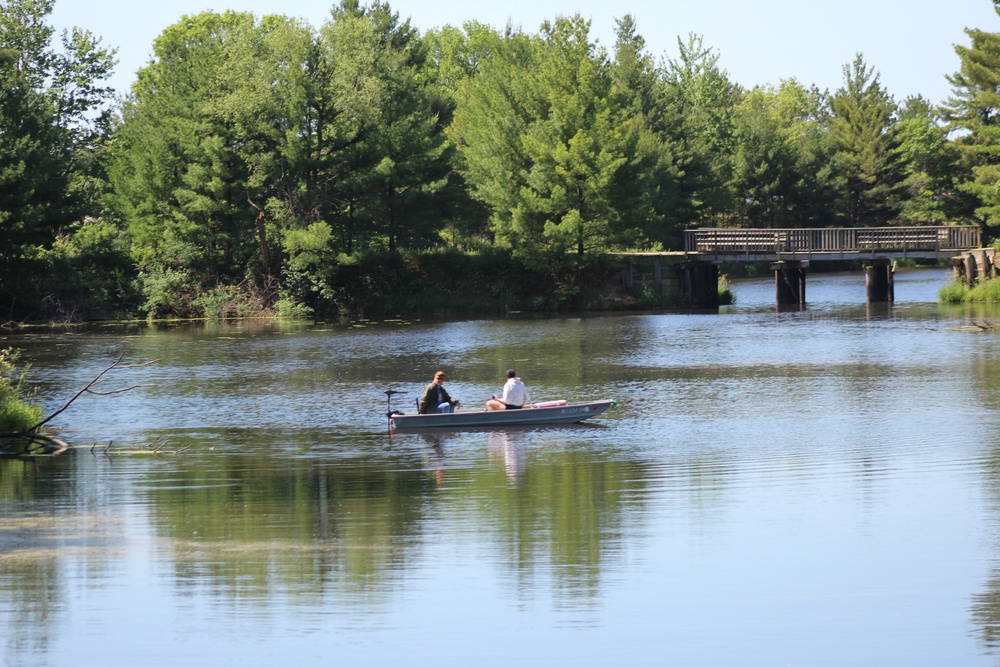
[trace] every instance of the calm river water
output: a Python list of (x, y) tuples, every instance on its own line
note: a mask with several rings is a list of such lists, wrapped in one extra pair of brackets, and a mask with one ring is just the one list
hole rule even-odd
[[(771, 278), (736, 283), (737, 303), (716, 314), (627, 314), (462, 321), (400, 320), (328, 325), (246, 324), (91, 329), (85, 332), (9, 336), (0, 343), (22, 348), (47, 409), (55, 409), (122, 353), (127, 363), (158, 359), (152, 366), (115, 371), (102, 389), (143, 385), (124, 394), (82, 397), (56, 420), (76, 449), (64, 456), (35, 462), (0, 461), (0, 647), (7, 665), (547, 665), (992, 665), (1000, 663), (1000, 333), (1000, 311), (937, 305), (944, 270), (899, 272), (894, 306), (866, 307), (862, 275), (809, 275), (807, 310), (778, 312)], [(615, 398), (619, 408), (588, 425), (540, 429), (412, 434), (386, 432), (384, 389), (400, 389), (393, 406), (407, 410), (436, 369), (445, 369), (451, 395), (472, 406), (499, 390), (507, 367), (515, 365), (535, 400)]]

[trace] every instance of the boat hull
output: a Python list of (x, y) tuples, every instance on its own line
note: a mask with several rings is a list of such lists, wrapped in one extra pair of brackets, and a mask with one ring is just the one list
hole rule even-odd
[(611, 407), (613, 400), (603, 400), (548, 407), (490, 411), (484, 410), (460, 410), (452, 413), (434, 414), (397, 414), (392, 416), (389, 427), (399, 430), (430, 428), (456, 428), (490, 426), (509, 426), (573, 424), (600, 415)]

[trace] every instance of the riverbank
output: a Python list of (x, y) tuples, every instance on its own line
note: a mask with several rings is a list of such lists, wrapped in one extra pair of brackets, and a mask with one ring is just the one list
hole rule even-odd
[(486, 247), (471, 253), (454, 249), (417, 252), (369, 253), (341, 257), (306, 271), (286, 273), (282, 278), (249, 277), (236, 284), (220, 282), (207, 290), (197, 287), (199, 280), (181, 274), (155, 275), (118, 270), (114, 290), (93, 276), (76, 276), (65, 266), (63, 271), (44, 271), (38, 266), (38, 282), (30, 300), (22, 297), (18, 313), (11, 313), (7, 328), (40, 323), (70, 323), (94, 321), (213, 320), (259, 318), (301, 318), (327, 321), (351, 317), (488, 315), (515, 312), (570, 312), (688, 308), (691, 300), (669, 286), (640, 285), (627, 289), (620, 264), (605, 256), (570, 257), (528, 265), (502, 250)]

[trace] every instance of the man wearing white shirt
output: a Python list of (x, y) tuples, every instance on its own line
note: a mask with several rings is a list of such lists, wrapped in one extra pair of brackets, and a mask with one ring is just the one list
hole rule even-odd
[(521, 409), (531, 401), (526, 387), (517, 375), (515, 369), (509, 369), (506, 374), (507, 379), (500, 397), (495, 396), (486, 403), (487, 410)]

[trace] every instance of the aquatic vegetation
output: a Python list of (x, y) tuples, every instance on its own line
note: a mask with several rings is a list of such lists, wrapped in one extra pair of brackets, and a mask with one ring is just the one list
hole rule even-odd
[(971, 288), (962, 281), (955, 281), (942, 288), (938, 294), (939, 300), (946, 303), (1000, 303), (1000, 280), (977, 280), (975, 285)]
[(726, 275), (720, 275), (718, 281), (718, 301), (719, 305), (730, 305), (736, 302), (735, 296), (732, 290), (732, 284)]
[(20, 364), (20, 351), (10, 348), (0, 349), (0, 432), (26, 430), (42, 422), (43, 415), (42, 408), (30, 401), (34, 392), (27, 389), (25, 383), (30, 366)]

